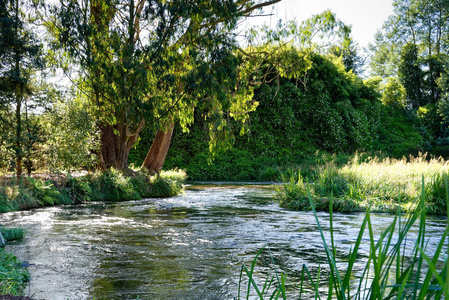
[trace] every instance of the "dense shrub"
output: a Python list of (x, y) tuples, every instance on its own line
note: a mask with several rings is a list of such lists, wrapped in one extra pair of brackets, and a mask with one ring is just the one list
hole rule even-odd
[(30, 276), (26, 268), (21, 267), (22, 263), (18, 261), (16, 257), (6, 252), (2, 249), (0, 249), (0, 295), (22, 295), (27, 283), (30, 279)]
[[(312, 68), (298, 78), (287, 79), (280, 77), (279, 84), (263, 84), (255, 91), (254, 98), (259, 104), (255, 112), (250, 115), (250, 130), (245, 136), (240, 136), (236, 128), (234, 148), (225, 152), (219, 153), (211, 164), (207, 164), (209, 156), (207, 126), (203, 123), (199, 113), (189, 133), (183, 133), (180, 127), (176, 128), (165, 166), (169, 168), (179, 167), (186, 170), (191, 180), (273, 180), (286, 171), (290, 167), (302, 164), (318, 150), (333, 153), (353, 153), (357, 151), (381, 151), (386, 155), (399, 158), (404, 155), (415, 154), (423, 150), (424, 141), (422, 127), (418, 119), (410, 117), (401, 105), (383, 103), (373, 84), (365, 83), (352, 73), (346, 71), (341, 61), (314, 54), (312, 58), (313, 62)], [(143, 134), (140, 144), (130, 152), (130, 159), (137, 164), (141, 163), (154, 135), (150, 132)]]
[(83, 203), (91, 201), (119, 201), (140, 199), (144, 197), (162, 197), (173, 196), (181, 193), (186, 175), (184, 171), (174, 171), (162, 172), (156, 177), (148, 175), (142, 172), (136, 172), (131, 175), (124, 175), (123, 173), (113, 170), (107, 172), (103, 172), (76, 178), (70, 177), (62, 179), (58, 181), (46, 181), (41, 179), (29, 178), (15, 182), (4, 183), (0, 188), (0, 213), (61, 204), (74, 204)]

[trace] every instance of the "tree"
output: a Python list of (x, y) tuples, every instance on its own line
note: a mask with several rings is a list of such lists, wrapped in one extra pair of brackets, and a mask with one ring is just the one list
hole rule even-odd
[(16, 0), (6, 0), (1, 2), (0, 7), (0, 21), (1, 25), (0, 46), (0, 55), (1, 59), (0, 68), (0, 102), (5, 107), (15, 107), (15, 113), (14, 146), (16, 175), (21, 177), (24, 153), (23, 144), (23, 118), (22, 114), (26, 104), (26, 100), (32, 93), (32, 87), (30, 83), (31, 76), (35, 70), (42, 67), (43, 63), (41, 56), (41, 52), (42, 46), (29, 28), (25, 22), (25, 14), (23, 10), (27, 5), (24, 1)]
[[(257, 10), (282, 0), (260, 1), (247, 0), (229, 1), (182, 0), (176, 1), (138, 0), (119, 1), (115, 0), (81, 0), (75, 1), (61, 0), (60, 5), (52, 8), (55, 17), (45, 24), (55, 39), (53, 44), (68, 53), (85, 84), (81, 89), (90, 100), (100, 129), (102, 146), (98, 154), (102, 168), (126, 169), (129, 150), (136, 142), (141, 131), (146, 127), (155, 130), (159, 135), (169, 137), (173, 124), (177, 122), (186, 130), (188, 124), (192, 123), (195, 109), (204, 111), (203, 117), (209, 120), (212, 144), (229, 136), (229, 118), (239, 119), (244, 124), (248, 114), (255, 106), (251, 99), (252, 89), (239, 78), (237, 57), (233, 53), (236, 43), (236, 36), (232, 33), (239, 19), (250, 15)], [(170, 138), (156, 139), (152, 147), (154, 154), (167, 149)], [(147, 159), (143, 165), (153, 172), (158, 172), (166, 155), (159, 155), (154, 166)]]
[(423, 129), (429, 133), (428, 137), (437, 143), (443, 132), (441, 126), (444, 121), (438, 111), (441, 101), (445, 101), (443, 98), (444, 92), (438, 84), (439, 79), (444, 76), (447, 71), (443, 66), (449, 54), (449, 2), (445, 0), (393, 0), (394, 13), (384, 25), (382, 31), (377, 33), (375, 45), (371, 45), (371, 64), (372, 74), (382, 76), (385, 84), (388, 77), (398, 78), (406, 93), (405, 102), (405, 108), (414, 113), (420, 121)]
[(354, 74), (360, 75), (359, 74), (363, 73), (364, 60), (358, 55), (357, 50), (358, 46), (354, 43), (352, 39), (350, 39), (341, 46), (336, 45), (332, 46), (329, 50), (329, 54), (339, 57), (341, 56), (347, 71), (353, 70)]
[(374, 75), (378, 75), (384, 77), (399, 76), (407, 91), (407, 95), (412, 103), (411, 108), (415, 109), (417, 105), (424, 105), (430, 103), (436, 103), (440, 99), (441, 93), (436, 82), (444, 70), (442, 66), (448, 54), (449, 34), (449, 2), (444, 0), (394, 0), (394, 13), (383, 26), (383, 30), (377, 33), (375, 45), (371, 45), (371, 67)]
[(94, 152), (99, 150), (99, 131), (93, 118), (89, 111), (89, 103), (81, 94), (76, 95), (72, 90), (65, 95), (61, 92), (57, 92), (53, 95), (54, 99), (53, 108), (42, 115), (45, 136), (47, 137), (46, 146), (47, 146), (46, 153), (48, 157), (47, 165), (52, 172), (59, 172), (63, 171), (70, 172), (75, 169), (88, 168), (92, 168), (97, 162), (97, 158)]
[(421, 106), (427, 104), (424, 98), (423, 83), (423, 73), (420, 59), (418, 56), (418, 47), (413, 44), (408, 44), (403, 47), (401, 54), (401, 59), (398, 70), (398, 75), (402, 84), (406, 90), (407, 100), (407, 107), (411, 109), (416, 109)]

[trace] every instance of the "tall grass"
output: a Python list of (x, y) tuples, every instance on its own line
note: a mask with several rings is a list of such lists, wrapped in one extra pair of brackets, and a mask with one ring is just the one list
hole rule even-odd
[[(449, 299), (449, 248), (447, 253), (442, 252), (449, 235), (449, 208), (446, 212), (448, 218), (446, 228), (434, 252), (430, 254), (427, 248), (426, 225), (426, 215), (427, 211), (425, 201), (427, 196), (424, 178), (421, 179), (421, 194), (417, 202), (417, 209), (404, 220), (399, 208), (393, 221), (379, 237), (375, 237), (369, 209), (366, 214), (355, 242), (351, 249), (347, 263), (342, 267), (343, 263), (337, 260), (336, 255), (338, 247), (334, 243), (334, 235), (332, 222), (333, 198), (330, 198), (330, 244), (326, 239), (317, 214), (315, 204), (309, 190), (308, 199), (314, 215), (324, 248), (327, 259), (327, 270), (329, 274), (327, 283), (327, 287), (324, 291), (320, 289), (320, 271), (316, 274), (312, 274), (304, 264), (301, 280), (298, 284), (300, 288), (298, 299)], [(269, 294), (260, 294), (254, 276), (254, 268), (257, 259), (257, 255), (250, 270), (244, 267), (245, 273), (248, 277), (248, 292), (245, 299), (249, 299), (249, 289), (254, 287), (260, 299), (278, 299), (279, 293), (275, 290)], [(369, 251), (367, 259), (359, 251), (366, 231), (369, 236)], [(365, 266), (357, 281), (354, 276), (354, 266), (361, 263)], [(408, 235), (413, 226), (418, 226), (418, 238), (413, 241)], [(445, 195), (446, 207), (449, 207), (449, 189), (445, 179)], [(404, 256), (405, 249), (412, 243), (413, 248), (411, 256)], [(284, 287), (285, 283), (276, 276), (274, 284), (279, 287)], [(313, 293), (306, 293), (306, 286), (312, 289)], [(239, 288), (238, 299), (241, 297)], [(282, 294), (282, 300), (287, 298)]]
[(8, 241), (19, 240), (23, 238), (25, 234), (25, 230), (21, 228), (6, 228), (0, 227), (0, 232), (7, 242)]
[(329, 200), (332, 195), (334, 201), (334, 211), (365, 211), (370, 207), (371, 211), (390, 212), (395, 212), (400, 204), (402, 211), (413, 212), (417, 207), (415, 200), (419, 195), (422, 188), (421, 176), (424, 175), (427, 195), (425, 205), (429, 213), (436, 214), (445, 214), (446, 208), (444, 181), (448, 174), (448, 163), (441, 159), (427, 159), (424, 154), (416, 158), (409, 157), (400, 160), (371, 158), (361, 163), (356, 155), (348, 164), (338, 167), (332, 162), (320, 167), (318, 172), (308, 177), (301, 176), (299, 172), (291, 172), (289, 176), (283, 176), (283, 186), (278, 189), (278, 196), (281, 206), (301, 210), (311, 209), (305, 186), (310, 182), (310, 193), (317, 210), (329, 210)]

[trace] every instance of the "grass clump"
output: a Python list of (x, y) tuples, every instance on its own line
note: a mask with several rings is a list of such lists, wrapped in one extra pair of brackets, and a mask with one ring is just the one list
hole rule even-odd
[(436, 214), (445, 214), (446, 208), (444, 181), (448, 174), (448, 165), (444, 160), (435, 158), (428, 160), (424, 154), (418, 157), (398, 160), (386, 158), (381, 160), (376, 157), (360, 162), (356, 156), (347, 164), (340, 167), (331, 162), (321, 166), (316, 173), (306, 177), (301, 176), (300, 172), (291, 172), (289, 176), (283, 176), (283, 186), (279, 188), (277, 198), (283, 207), (301, 210), (310, 210), (311, 206), (308, 200), (307, 187), (308, 187), (315, 206), (317, 210), (329, 210), (329, 198), (334, 197), (334, 210), (343, 212), (364, 211), (369, 208), (373, 211), (388, 212), (395, 212), (399, 205), (404, 212), (413, 212), (417, 208), (415, 200), (419, 195), (422, 187), (421, 176), (425, 176), (426, 196), (426, 207), (429, 213)]
[(25, 230), (21, 228), (6, 228), (0, 227), (0, 232), (7, 242), (8, 241), (19, 240), (23, 238), (25, 234)]
[[(30, 278), (29, 274), (26, 268), (22, 268), (22, 262), (18, 261), (16, 257), (4, 251), (4, 249), (0, 249), (0, 295), (22, 295), (25, 287)], [(0, 232), (6, 241), (10, 241), (22, 239), (25, 234), (25, 230), (21, 228), (6, 228), (0, 227)]]
[(140, 198), (141, 194), (139, 190), (139, 186), (135, 188), (132, 183), (131, 177), (127, 176), (120, 172), (113, 169), (105, 172), (98, 173), (91, 177), (89, 179), (92, 192), (91, 198), (95, 201), (101, 200), (106, 201), (134, 200)]
[[(338, 246), (334, 244), (333, 219), (333, 201), (331, 197), (329, 206), (330, 232), (330, 241), (326, 239), (318, 217), (316, 207), (309, 190), (308, 199), (314, 215), (324, 248), (326, 256), (326, 263), (319, 267), (316, 274), (312, 274), (304, 264), (299, 284), (299, 299), (439, 299), (449, 299), (449, 249), (443, 254), (443, 248), (449, 236), (449, 207), (447, 211), (447, 226), (436, 247), (432, 253), (427, 247), (429, 238), (426, 234), (426, 217), (427, 211), (425, 203), (427, 196), (424, 178), (422, 178), (421, 196), (418, 198), (417, 209), (404, 220), (399, 208), (393, 221), (379, 236), (375, 236), (369, 208), (361, 225), (360, 230), (348, 256), (341, 259), (337, 256)], [(274, 285), (281, 289), (282, 293), (275, 289), (271, 292), (263, 294), (260, 290), (266, 290), (267, 281), (272, 283), (268, 278), (262, 287), (256, 283), (254, 276), (254, 267), (259, 253), (254, 259), (251, 269), (243, 268), (240, 277), (242, 283), (242, 274), (246, 274), (248, 278), (248, 290), (245, 298), (250, 299), (250, 289), (254, 289), (260, 299), (287, 299), (284, 292), (285, 282), (285, 275), (279, 276), (276, 271), (271, 277), (274, 281)], [(447, 180), (445, 180), (446, 195), (445, 199), (447, 208), (449, 203), (449, 191)], [(362, 243), (368, 243), (370, 252), (366, 253), (360, 250)], [(417, 237), (410, 234), (412, 228), (418, 232)], [(406, 256), (404, 250), (409, 249), (413, 251)], [(238, 299), (241, 299), (239, 286)], [(368, 233), (368, 239), (364, 238)]]
[(151, 180), (151, 189), (149, 195), (151, 197), (171, 197), (177, 195), (182, 192), (183, 187), (183, 183), (185, 179), (186, 175), (184, 171), (170, 171), (164, 172), (164, 171), (154, 176)]

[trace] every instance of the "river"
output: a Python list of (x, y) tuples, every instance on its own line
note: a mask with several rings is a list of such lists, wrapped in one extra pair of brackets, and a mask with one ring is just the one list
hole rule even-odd
[[(256, 266), (256, 277), (262, 282), (268, 272), (272, 273), (272, 260), (278, 271), (286, 272), (290, 283), (287, 287), (289, 298), (298, 294), (298, 278), (305, 263), (313, 273), (320, 265), (325, 265), (326, 257), (313, 214), (309, 212), (296, 212), (283, 209), (272, 201), (275, 191), (272, 185), (203, 184), (188, 185), (184, 195), (166, 199), (147, 199), (136, 201), (113, 203), (91, 203), (83, 205), (52, 207), (0, 215), (0, 223), (5, 227), (23, 227), (28, 232), (23, 240), (9, 244), (6, 249), (30, 264), (31, 281), (26, 293), (37, 299), (224, 299), (232, 299), (237, 296), (240, 269), (243, 264), (249, 266), (259, 250), (268, 243), (272, 257), (265, 250)], [(362, 213), (334, 215), (335, 240), (342, 260), (349, 253), (364, 217)], [(445, 218), (428, 218), (426, 230), (429, 236), (429, 249), (434, 249), (446, 225)], [(394, 219), (390, 214), (372, 214), (372, 220), (377, 235)], [(329, 229), (329, 213), (318, 213), (324, 231)], [(369, 243), (363, 243), (361, 255), (368, 252)]]

